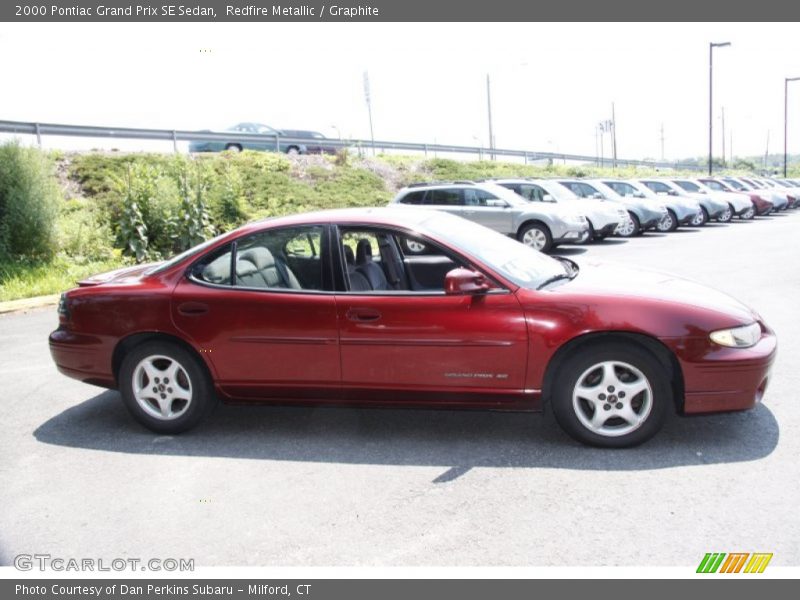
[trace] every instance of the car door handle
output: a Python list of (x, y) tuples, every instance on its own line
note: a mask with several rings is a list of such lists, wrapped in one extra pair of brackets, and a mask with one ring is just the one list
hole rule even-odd
[(358, 322), (367, 322), (376, 321), (381, 318), (381, 313), (378, 311), (373, 309), (355, 308), (351, 308), (346, 313), (347, 320)]
[(197, 316), (205, 314), (209, 312), (209, 306), (205, 304), (197, 302), (186, 302), (179, 305), (177, 309), (179, 313), (184, 316)]

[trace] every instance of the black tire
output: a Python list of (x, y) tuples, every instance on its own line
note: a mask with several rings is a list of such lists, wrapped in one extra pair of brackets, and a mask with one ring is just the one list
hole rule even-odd
[(679, 222), (676, 213), (672, 209), (668, 209), (668, 214), (671, 218), (671, 224), (667, 231), (672, 232), (676, 231), (679, 226)]
[[(654, 356), (644, 348), (631, 343), (613, 341), (581, 348), (564, 361), (555, 375), (550, 401), (557, 423), (573, 438), (585, 444), (607, 448), (620, 448), (638, 445), (653, 437), (663, 425), (669, 406), (674, 406), (672, 390), (664, 368)], [(607, 394), (603, 400), (594, 405), (576, 394), (577, 398), (573, 403), (573, 394), (580, 379), (582, 383), (591, 382), (593, 377), (598, 382), (596, 387), (599, 395)], [(619, 388), (600, 386), (604, 363), (614, 363), (611, 368)], [(641, 383), (643, 378), (650, 387), (629, 398), (619, 398), (613, 395), (623, 393), (629, 384)], [(620, 408), (631, 408), (631, 415), (637, 417), (644, 415), (640, 422), (635, 426), (621, 417), (614, 416)], [(592, 406), (601, 411), (600, 415), (609, 415), (598, 430), (592, 429), (590, 422), (595, 413)], [(613, 399), (610, 409), (606, 409), (608, 397)], [(587, 391), (594, 388), (582, 387)]]
[(300, 152), (300, 148), (296, 146), (290, 146), (286, 149), (286, 153), (289, 155), (298, 155), (302, 152)]
[(518, 241), (541, 252), (549, 252), (553, 247), (552, 236), (548, 227), (541, 223), (536, 222), (523, 225), (520, 229), (517, 236)]
[(751, 207), (747, 209), (744, 213), (741, 214), (739, 218), (742, 220), (750, 220), (754, 219), (756, 215), (756, 211), (755, 206), (751, 206)]
[(731, 221), (733, 217), (734, 213), (734, 207), (729, 203), (728, 209), (721, 215), (717, 218), (717, 221), (723, 223), (727, 223)]
[(709, 215), (705, 207), (701, 206), (699, 216), (699, 220), (695, 219), (694, 218), (690, 225), (697, 227), (702, 227), (706, 225), (709, 219)]
[[(177, 344), (161, 341), (151, 341), (137, 346), (124, 357), (119, 374), (119, 387), (125, 406), (137, 421), (154, 432), (165, 434), (176, 434), (192, 429), (207, 417), (218, 403), (208, 372), (195, 356)], [(164, 377), (169, 371), (153, 371), (163, 376), (153, 380), (146, 374), (141, 373), (147, 369), (141, 365), (146, 362), (150, 363), (150, 368), (168, 367), (176, 363), (180, 368), (174, 382)], [(153, 416), (160, 408), (159, 397), (165, 399), (165, 394), (174, 416), (160, 417)], [(136, 383), (148, 382), (140, 386), (150, 398), (138, 400), (134, 389), (136, 376)], [(188, 389), (187, 400), (178, 397)]]
[(237, 152), (237, 153), (242, 151), (242, 145), (238, 144), (231, 143), (226, 145), (225, 150), (233, 152)]
[(639, 236), (643, 234), (643, 229), (641, 225), (641, 221), (635, 213), (629, 211), (629, 215), (634, 225), (634, 236)]

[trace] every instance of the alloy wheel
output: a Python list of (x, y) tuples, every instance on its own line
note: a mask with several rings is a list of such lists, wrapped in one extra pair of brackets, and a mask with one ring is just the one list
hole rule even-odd
[(582, 425), (596, 434), (607, 437), (616, 437), (626, 435), (639, 428), (647, 419), (653, 407), (653, 390), (649, 381), (642, 371), (628, 363), (620, 361), (603, 361), (588, 368), (577, 379), (572, 396), (572, 405), (576, 416)]
[(192, 383), (186, 369), (176, 359), (163, 355), (151, 355), (141, 360), (134, 369), (132, 377), (132, 386), (134, 398), (141, 409), (148, 415), (156, 419), (165, 421), (179, 418), (187, 411), (192, 401)]

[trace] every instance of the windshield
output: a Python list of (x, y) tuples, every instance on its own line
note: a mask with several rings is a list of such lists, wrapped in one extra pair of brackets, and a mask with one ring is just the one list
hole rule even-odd
[(624, 197), (611, 187), (602, 182), (596, 181), (592, 181), (591, 185), (595, 188), (606, 198), (614, 200), (618, 200)]
[(563, 200), (577, 200), (580, 198), (564, 185), (556, 181), (548, 180), (537, 180), (534, 182), (556, 199), (560, 201)]
[(499, 184), (489, 182), (481, 183), (482, 188), (513, 205), (526, 205), (527, 203), (524, 198), (513, 191)]
[(692, 182), (687, 181), (683, 180), (676, 180), (674, 183), (681, 188), (686, 191), (691, 192), (701, 192), (703, 191), (700, 186)]
[(726, 178), (725, 181), (735, 189), (738, 190), (746, 191), (748, 188), (739, 182), (735, 180)]
[(547, 281), (567, 274), (565, 267), (558, 261), (536, 250), (492, 230), (467, 220), (445, 215), (436, 214), (425, 220), (423, 224), (432, 234), (449, 242), (457, 249), (478, 259), (496, 272), (515, 284), (528, 289), (535, 289)]
[(661, 200), (661, 198), (647, 186), (641, 183), (628, 181), (627, 183), (631, 186), (637, 191), (642, 193), (646, 198), (657, 199)]

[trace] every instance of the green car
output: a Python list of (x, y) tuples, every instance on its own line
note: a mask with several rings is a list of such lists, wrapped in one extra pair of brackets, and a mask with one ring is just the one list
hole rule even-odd
[(233, 139), (229, 141), (194, 141), (189, 143), (189, 151), (193, 153), (198, 152), (218, 152), (226, 150), (238, 152), (244, 150), (277, 151), (293, 154), (304, 154), (309, 151), (305, 144), (294, 142), (283, 142), (281, 138), (288, 137), (286, 134), (267, 125), (258, 123), (244, 122), (224, 130), (241, 135), (247, 135), (272, 136), (271, 140), (250, 140)]

